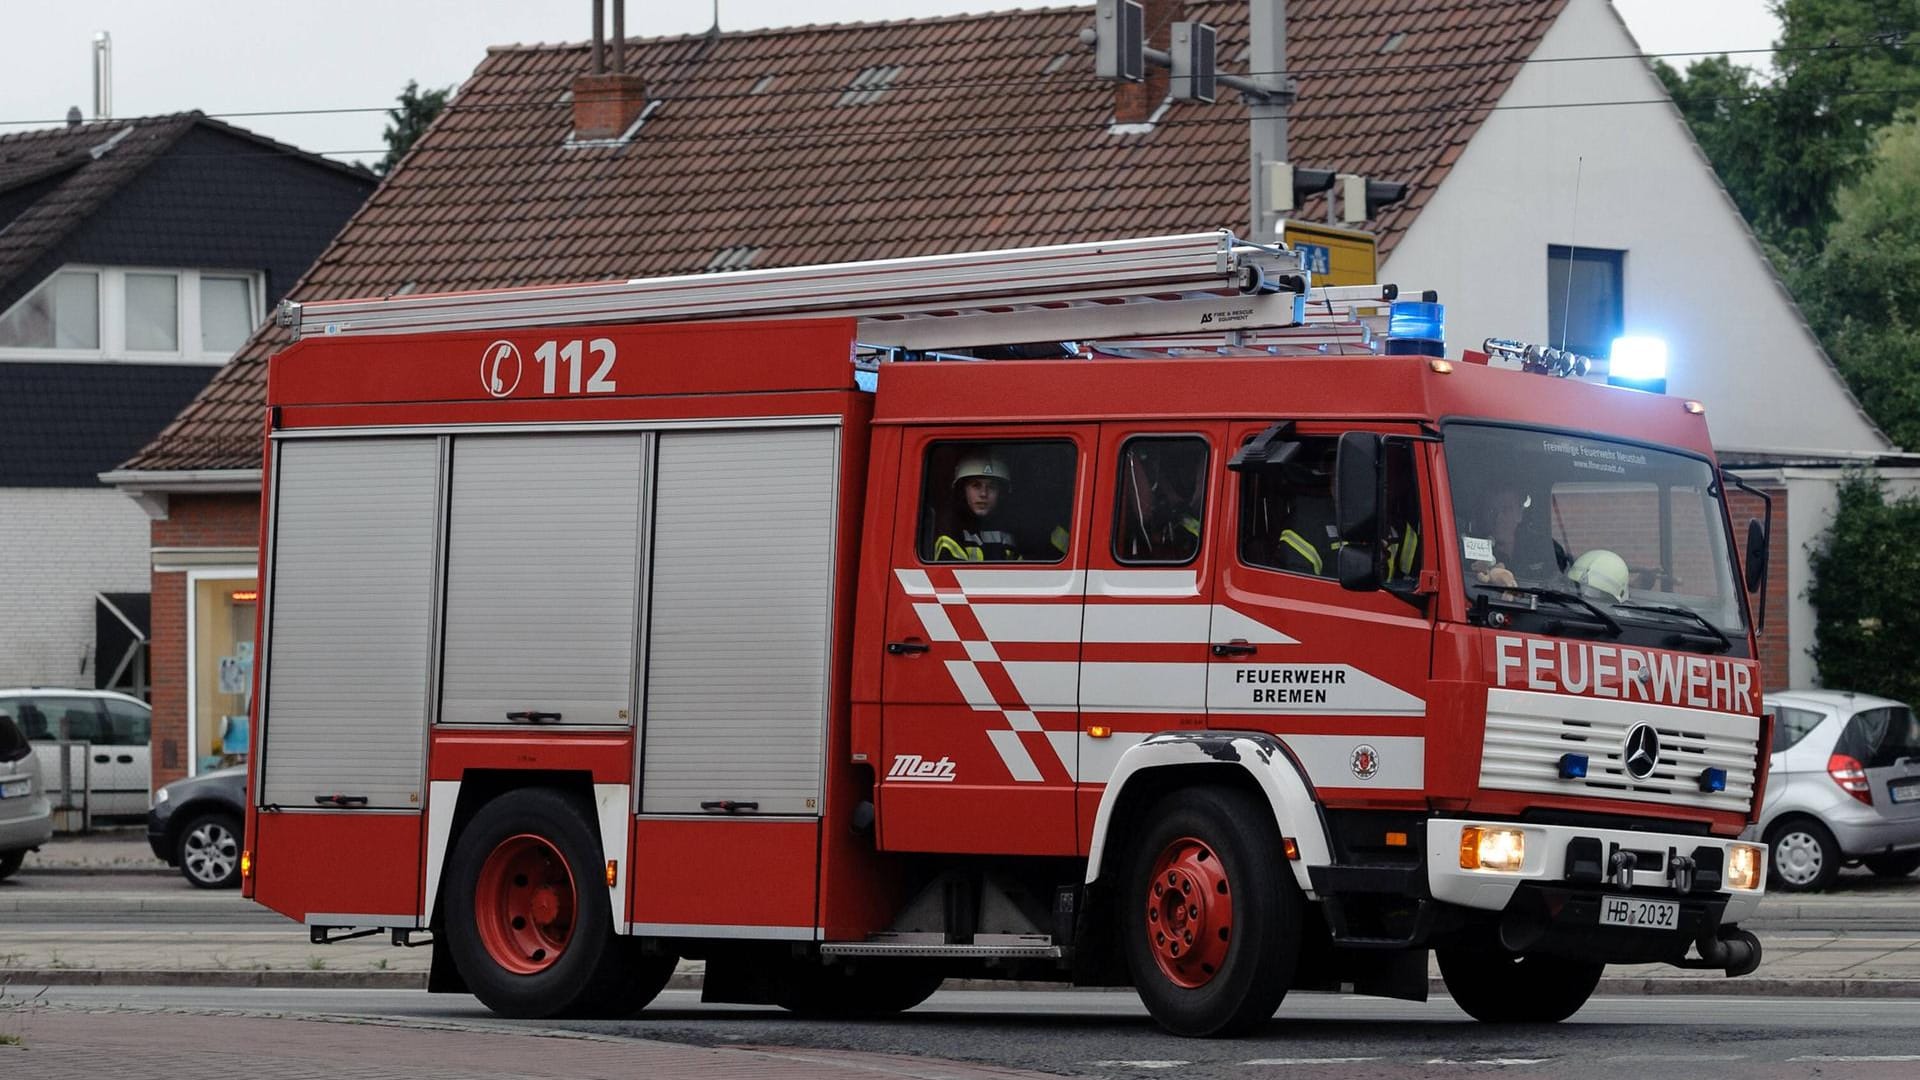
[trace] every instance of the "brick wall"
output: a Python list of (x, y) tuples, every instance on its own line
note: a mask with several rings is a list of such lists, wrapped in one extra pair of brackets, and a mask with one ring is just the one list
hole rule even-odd
[[(1761, 486), (1773, 500), (1772, 531), (1769, 538), (1766, 625), (1760, 636), (1763, 687), (1768, 691), (1790, 687), (1788, 624), (1790, 600), (1788, 577), (1789, 546), (1787, 536), (1788, 494), (1785, 487)], [(1760, 499), (1737, 490), (1729, 490), (1727, 494), (1729, 511), (1739, 552), (1740, 566), (1744, 568), (1747, 522), (1757, 518), (1764, 520), (1763, 504)], [(1758, 616), (1758, 596), (1749, 596)]]
[(95, 592), (141, 592), (147, 590), (147, 517), (135, 503), (113, 488), (0, 488), (0, 686), (40, 685), (92, 687), (95, 682)]
[[(190, 706), (188, 699), (187, 576), (186, 572), (152, 572), (152, 639), (150, 648), (153, 718), (153, 781), (155, 788), (188, 773), (188, 729)], [(258, 542), (259, 498), (251, 494), (220, 494), (170, 497), (168, 519), (150, 523), (153, 548), (255, 548)]]

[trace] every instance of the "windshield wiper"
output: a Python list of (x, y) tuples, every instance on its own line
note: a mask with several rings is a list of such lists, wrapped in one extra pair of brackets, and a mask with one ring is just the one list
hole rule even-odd
[(1576, 593), (1566, 590), (1546, 587), (1476, 583), (1472, 587), (1476, 589), (1487, 590), (1491, 593), (1517, 593), (1583, 607), (1590, 613), (1596, 621), (1616, 637), (1622, 633), (1622, 628), (1618, 622), (1600, 607)]
[(1702, 614), (1686, 607), (1674, 605), (1623, 603), (1614, 604), (1616, 610), (1622, 610), (1657, 613), (1687, 618), (1701, 626), (1719, 647), (1717, 651), (1724, 652), (1732, 650), (1732, 641), (1724, 632)]

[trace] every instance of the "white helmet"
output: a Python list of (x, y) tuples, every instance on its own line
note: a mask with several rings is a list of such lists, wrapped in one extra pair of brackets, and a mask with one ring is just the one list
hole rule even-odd
[(960, 460), (954, 472), (953, 484), (957, 486), (964, 480), (977, 477), (995, 480), (1000, 484), (1003, 490), (1011, 490), (1011, 475), (1001, 460), (988, 454), (970, 454)]
[(1576, 583), (1613, 597), (1616, 601), (1625, 602), (1628, 596), (1629, 572), (1627, 564), (1618, 554), (1606, 549), (1592, 549), (1580, 555), (1567, 570), (1566, 576)]

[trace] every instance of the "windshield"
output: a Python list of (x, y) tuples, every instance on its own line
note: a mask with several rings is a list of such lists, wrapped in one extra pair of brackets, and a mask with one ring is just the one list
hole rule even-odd
[(1450, 424), (1445, 431), (1445, 453), (1469, 601), (1550, 616), (1553, 624), (1523, 626), (1534, 632), (1554, 632), (1566, 625), (1673, 647), (1744, 653), (1744, 608), (1737, 590), (1716, 475), (1708, 462), (1674, 452), (1552, 432), (1471, 424)]

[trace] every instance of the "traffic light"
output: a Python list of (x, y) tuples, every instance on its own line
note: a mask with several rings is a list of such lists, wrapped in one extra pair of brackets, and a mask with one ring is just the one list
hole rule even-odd
[(1096, 75), (1101, 78), (1137, 82), (1145, 79), (1145, 52), (1144, 7), (1135, 0), (1097, 0), (1095, 16), (1096, 52)]
[(1344, 223), (1357, 224), (1374, 218), (1382, 208), (1399, 201), (1406, 195), (1407, 185), (1402, 182), (1372, 180), (1356, 174), (1340, 174), (1339, 179), (1341, 186), (1341, 215)]
[(1300, 167), (1284, 162), (1266, 162), (1265, 166), (1267, 189), (1267, 205), (1276, 212), (1294, 211), (1308, 197), (1328, 190), (1334, 186), (1336, 174), (1333, 170)]
[(1181, 21), (1172, 23), (1170, 43), (1171, 73), (1171, 96), (1177, 100), (1194, 100), (1209, 103), (1216, 101), (1216, 30), (1203, 23)]

